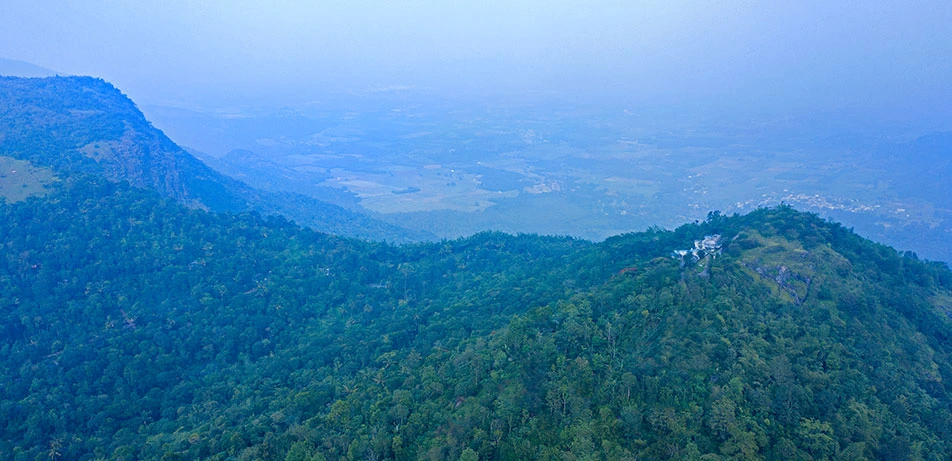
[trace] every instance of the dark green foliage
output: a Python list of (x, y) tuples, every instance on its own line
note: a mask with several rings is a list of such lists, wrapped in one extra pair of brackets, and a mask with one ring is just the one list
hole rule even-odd
[[(192, 209), (125, 184), (81, 178), (57, 185), (48, 196), (0, 206), (0, 374), (0, 459), (702, 459), (946, 459), (952, 434), (952, 344), (949, 340), (952, 278), (948, 269), (861, 239), (845, 228), (783, 206), (732, 218), (712, 214), (706, 222), (616, 237), (599, 244), (564, 238), (484, 233), (458, 240), (399, 247), (329, 236), (256, 214), (222, 215)], [(714, 232), (722, 235), (722, 253), (685, 263), (669, 255)]]

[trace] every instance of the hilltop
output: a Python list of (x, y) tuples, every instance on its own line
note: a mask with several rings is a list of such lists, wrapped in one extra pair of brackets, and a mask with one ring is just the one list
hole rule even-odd
[(952, 341), (952, 274), (944, 265), (925, 262), (861, 238), (837, 224), (783, 206), (728, 218), (712, 213), (706, 222), (615, 237), (598, 244), (569, 238), (484, 233), (463, 239), (398, 247), (326, 235), (257, 214), (223, 215), (186, 207), (148, 191), (109, 181), (57, 183), (49, 195), (0, 206), (0, 304), (3, 314), (0, 417), (6, 422), (0, 440), (6, 459), (61, 458), (68, 459), (644, 459), (831, 459), (941, 459), (952, 447)]
[(90, 77), (67, 77), (33, 78), (0, 77), (0, 155), (28, 161), (35, 167), (47, 168), (59, 178), (87, 175), (128, 182), (133, 186), (150, 189), (194, 208), (232, 212), (256, 210), (266, 213), (281, 213), (301, 223), (323, 231), (367, 238), (403, 241), (428, 237), (424, 233), (406, 231), (400, 228), (310, 197), (263, 192), (216, 172), (176, 144), (148, 122), (133, 102), (108, 82)]
[[(7, 168), (0, 207), (0, 351), (0, 459), (683, 459), (946, 459), (952, 447), (952, 270), (865, 239), (843, 226), (785, 205), (728, 217), (712, 211), (703, 222), (621, 235), (597, 243), (573, 238), (486, 232), (459, 239), (400, 245), (317, 232), (270, 212), (295, 213), (272, 196), (214, 172), (151, 126), (129, 99), (101, 79), (0, 79), (0, 165)], [(312, 226), (348, 235), (393, 236), (398, 230), (327, 204)], [(287, 196), (302, 216), (316, 209), (305, 199)]]

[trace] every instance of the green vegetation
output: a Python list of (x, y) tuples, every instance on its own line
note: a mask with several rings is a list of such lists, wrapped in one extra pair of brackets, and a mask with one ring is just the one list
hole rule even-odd
[[(266, 213), (279, 211), (348, 235), (400, 235), (397, 229), (300, 196), (274, 196), (222, 178), (152, 129), (130, 101), (100, 79), (0, 80), (0, 153), (0, 167), (32, 178), (5, 183), (32, 193), (0, 202), (0, 460), (79, 459), (240, 459), (329, 460), (390, 459), (946, 459), (952, 448), (952, 278), (948, 267), (865, 240), (841, 226), (784, 206), (728, 217), (712, 212), (704, 222), (613, 237), (603, 242), (490, 232), (456, 240), (398, 246), (323, 234)], [(423, 192), (406, 187), (387, 194), (408, 197)]]
[[(329, 236), (257, 214), (223, 215), (190, 209), (146, 191), (94, 178), (58, 182), (48, 196), (0, 205), (0, 374), (0, 459), (872, 459), (944, 459), (952, 448), (952, 320), (952, 273), (946, 268), (865, 240), (840, 226), (783, 206), (728, 218), (712, 213), (704, 223), (615, 237), (598, 244), (573, 239), (485, 232), (465, 239), (399, 247)], [(713, 233), (721, 235), (721, 252), (695, 261), (670, 255)]]
[(22, 201), (28, 197), (46, 194), (48, 186), (57, 180), (50, 170), (42, 168), (36, 168), (28, 162), (5, 156), (0, 156), (0, 199), (10, 202)]
[(46, 169), (63, 178), (84, 174), (128, 182), (134, 186), (150, 189), (194, 208), (232, 212), (256, 210), (265, 214), (278, 213), (321, 231), (364, 238), (394, 241), (406, 241), (431, 237), (430, 233), (409, 231), (316, 199), (288, 193), (262, 192), (216, 172), (177, 145), (150, 124), (132, 101), (107, 82), (89, 77), (20, 78), (0, 76), (0, 155), (27, 161), (38, 168)]

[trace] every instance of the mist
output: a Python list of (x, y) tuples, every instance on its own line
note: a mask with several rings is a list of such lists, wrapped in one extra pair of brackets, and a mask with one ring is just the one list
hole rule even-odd
[(509, 1), (448, 2), (427, 0), (386, 2), (224, 1), (180, 1), (150, 2), (11, 0), (0, 5), (0, 56), (29, 62), (63, 73), (97, 75), (117, 85), (142, 105), (160, 105), (210, 109), (233, 107), (276, 107), (311, 104), (332, 99), (406, 91), (439, 98), (485, 99), (523, 103), (604, 104), (675, 108), (699, 112), (724, 112), (736, 115), (845, 111), (853, 113), (896, 114), (927, 129), (948, 128), (952, 91), (952, 42), (946, 28), (952, 21), (952, 6), (946, 2), (760, 2)]

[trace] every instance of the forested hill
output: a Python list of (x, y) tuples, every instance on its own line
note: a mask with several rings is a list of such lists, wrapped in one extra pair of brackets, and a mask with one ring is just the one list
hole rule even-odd
[(219, 211), (238, 211), (257, 210), (267, 213), (281, 213), (300, 223), (322, 231), (365, 238), (404, 241), (431, 237), (402, 229), (316, 199), (288, 194), (281, 196), (256, 190), (213, 170), (183, 149), (150, 124), (132, 101), (106, 81), (89, 77), (66, 77), (32, 78), (0, 77), (0, 155), (30, 161), (35, 167), (50, 168), (60, 179), (82, 174), (126, 181), (135, 186), (154, 190), (189, 206)]
[(952, 273), (943, 265), (924, 262), (861, 238), (840, 226), (783, 206), (728, 218), (712, 213), (705, 223), (616, 237), (597, 244), (574, 239), (486, 233), (464, 239), (399, 247), (329, 236), (256, 214), (222, 215), (186, 207), (148, 191), (119, 183), (95, 180), (58, 183), (48, 195), (0, 205), (0, 422), (0, 459), (701, 459), (945, 459), (952, 448), (952, 321)]

